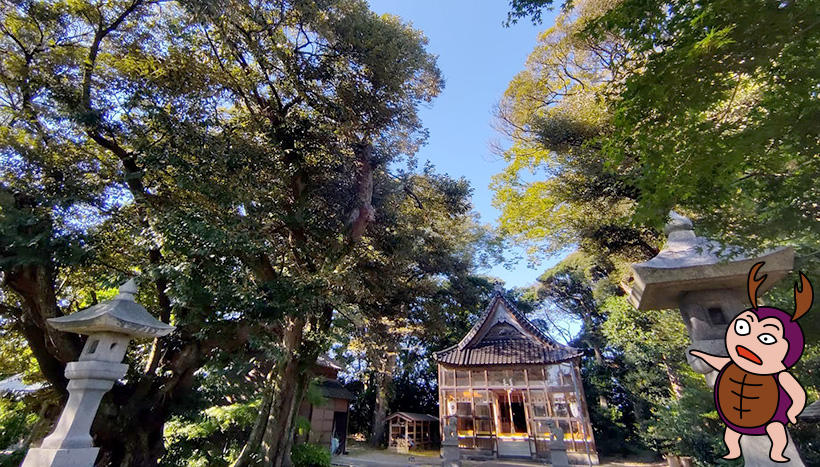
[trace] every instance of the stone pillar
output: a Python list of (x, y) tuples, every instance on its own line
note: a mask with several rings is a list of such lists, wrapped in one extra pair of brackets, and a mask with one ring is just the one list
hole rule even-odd
[(441, 456), (443, 460), (442, 465), (444, 467), (458, 467), (461, 465), (460, 460), (460, 454), (458, 442), (457, 427), (457, 417), (454, 415), (449, 415), (445, 417), (444, 426), (444, 431), (441, 446)]
[(566, 446), (564, 442), (564, 433), (563, 431), (555, 420), (550, 420), (549, 423), (551, 433), (550, 450), (550, 464), (554, 467), (569, 467), (569, 461)]

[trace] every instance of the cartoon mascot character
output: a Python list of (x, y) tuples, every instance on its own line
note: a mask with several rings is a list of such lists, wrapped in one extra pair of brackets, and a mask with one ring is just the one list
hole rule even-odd
[(724, 441), (729, 451), (723, 459), (735, 459), (741, 456), (740, 439), (742, 435), (768, 435), (772, 443), (770, 459), (775, 462), (789, 462), (783, 454), (788, 442), (786, 426), (790, 421), (793, 425), (805, 406), (806, 394), (801, 385), (787, 370), (796, 364), (804, 351), (804, 335), (797, 321), (811, 308), (813, 300), (812, 286), (806, 276), (800, 273), (800, 288), (795, 284), (795, 312), (792, 316), (777, 308), (757, 306), (757, 290), (768, 276), (756, 277), (764, 263), (760, 262), (751, 267), (748, 278), (748, 294), (752, 307), (738, 314), (728, 326), (725, 339), (728, 357), (707, 354), (693, 349), (691, 354), (702, 359), (709, 365), (719, 371), (714, 390), (717, 411), (726, 426)]

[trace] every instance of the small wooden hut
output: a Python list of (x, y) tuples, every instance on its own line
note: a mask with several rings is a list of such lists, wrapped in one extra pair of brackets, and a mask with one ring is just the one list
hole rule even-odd
[(440, 418), (444, 424), (448, 418), (455, 417), (459, 447), (462, 455), (473, 457), (514, 457), (549, 458), (551, 434), (550, 425), (554, 421), (563, 433), (563, 438), (571, 463), (597, 464), (598, 460), (579, 371), (581, 351), (558, 344), (536, 327), (500, 293), (496, 292), (482, 317), (458, 344), (436, 353), (438, 368)]
[(438, 430), (438, 418), (431, 415), (406, 412), (396, 412), (386, 418), (385, 422), (389, 424), (389, 432), (388, 448), (395, 449), (401, 452), (405, 452), (410, 449), (427, 449), (431, 448), (433, 443), (432, 430)]
[(327, 401), (320, 405), (313, 405), (305, 399), (301, 405), (298, 414), (309, 421), (311, 428), (304, 441), (323, 445), (332, 448), (332, 439), (337, 439), (339, 443), (336, 454), (345, 452), (346, 446), (349, 404), (354, 396), (338, 381), (338, 373), (342, 368), (339, 364), (324, 356), (320, 356), (310, 371), (312, 375), (319, 377), (319, 391)]

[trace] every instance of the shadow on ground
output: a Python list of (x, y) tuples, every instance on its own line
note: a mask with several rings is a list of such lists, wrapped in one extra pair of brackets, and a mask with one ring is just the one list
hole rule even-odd
[[(442, 464), (438, 450), (430, 451), (414, 451), (409, 454), (400, 454), (393, 451), (368, 448), (359, 446), (350, 448), (346, 455), (334, 456), (332, 464), (338, 466), (373, 467), (439, 466)], [(542, 462), (526, 460), (517, 461), (472, 461), (462, 460), (462, 467), (527, 467), (549, 465)], [(638, 461), (632, 461), (628, 459), (604, 459), (600, 467), (662, 467), (667, 463), (658, 463)]]

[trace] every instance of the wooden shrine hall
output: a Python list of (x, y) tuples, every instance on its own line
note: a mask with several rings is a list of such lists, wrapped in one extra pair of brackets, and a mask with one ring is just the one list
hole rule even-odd
[[(549, 459), (550, 443), (554, 431), (562, 437), (570, 462), (581, 464), (598, 464), (598, 459), (579, 371), (581, 352), (577, 349), (558, 344), (536, 327), (497, 290), (480, 319), (458, 344), (434, 354), (438, 367), (440, 426), (442, 431), (448, 420), (455, 416), (459, 449), (462, 457), (519, 457)], [(549, 429), (554, 423), (556, 430)]]

